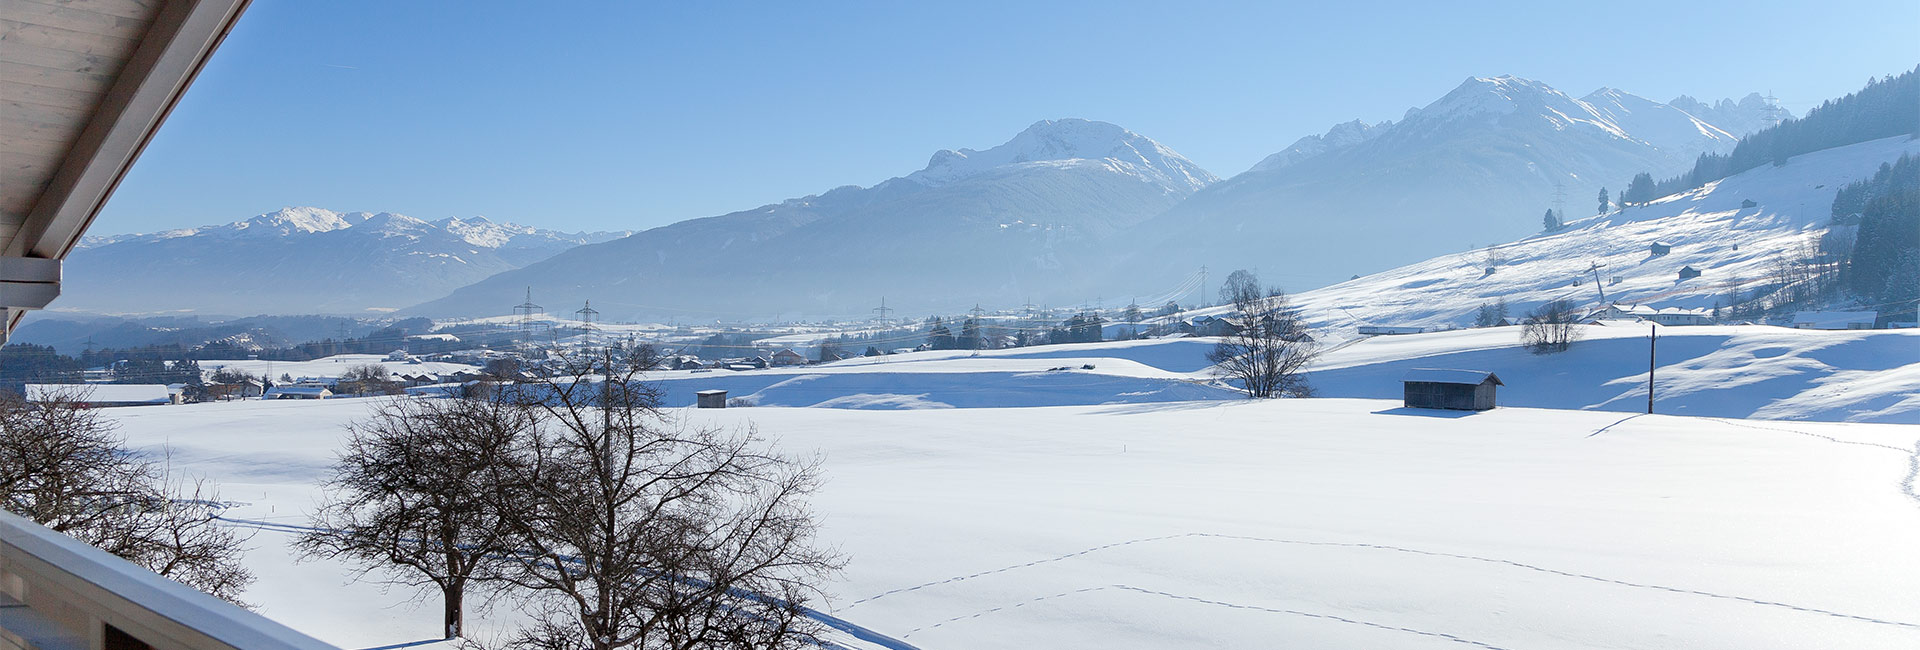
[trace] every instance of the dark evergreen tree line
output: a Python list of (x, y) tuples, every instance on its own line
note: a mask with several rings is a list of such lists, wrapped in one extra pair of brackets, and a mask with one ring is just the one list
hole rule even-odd
[(1702, 153), (1692, 170), (1680, 176), (1655, 183), (1648, 174), (1640, 174), (1620, 197), (1622, 205), (1642, 203), (1659, 197), (1700, 187), (1708, 183), (1766, 164), (1784, 164), (1789, 157), (1830, 148), (1901, 135), (1920, 136), (1920, 67), (1899, 75), (1870, 81), (1862, 90), (1824, 103), (1808, 112), (1804, 117), (1747, 135), (1727, 154)]

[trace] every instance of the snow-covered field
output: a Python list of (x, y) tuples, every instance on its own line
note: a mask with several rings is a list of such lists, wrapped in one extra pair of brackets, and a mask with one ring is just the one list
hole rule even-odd
[[(1814, 331), (1765, 326), (1660, 327), (1656, 350), (1656, 413), (1791, 420), (1852, 421), (1920, 424), (1920, 330)], [(1634, 412), (1645, 411), (1649, 325), (1581, 326), (1581, 339), (1561, 354), (1535, 355), (1520, 347), (1518, 326), (1370, 338), (1330, 351), (1307, 377), (1321, 395), (1337, 397), (1398, 398), (1402, 390), (1399, 380), (1408, 369), (1420, 367), (1463, 368), (1494, 371), (1505, 383), (1497, 392), (1501, 405)]]
[[(1205, 357), (1214, 340), (1189, 338), (1040, 346), (981, 352), (931, 351), (858, 359), (806, 367), (735, 372), (721, 370), (657, 372), (668, 405), (691, 406), (696, 390), (723, 389), (760, 405), (884, 409), (1094, 405), (1240, 398), (1210, 375)], [(1720, 417), (1920, 424), (1920, 330), (1813, 331), (1764, 326), (1661, 327), (1656, 357), (1656, 410), (1661, 413)], [(1320, 396), (1398, 399), (1405, 370), (1420, 367), (1463, 368), (1494, 371), (1507, 384), (1498, 390), (1502, 406), (1637, 412), (1645, 410), (1648, 326), (1581, 326), (1581, 337), (1566, 354), (1534, 355), (1521, 348), (1518, 328), (1507, 327), (1357, 339), (1333, 345), (1307, 376)]]
[[(817, 501), (828, 541), (851, 559), (829, 608), (836, 615), (923, 649), (1036, 648), (1920, 648), (1920, 496), (1915, 485), (1917, 426), (1753, 421), (1510, 408), (1475, 414), (1406, 410), (1385, 399), (1188, 402), (1095, 406), (872, 411), (828, 408), (675, 409), (689, 423), (757, 427), (795, 453), (822, 452), (829, 482)], [(242, 402), (111, 410), (123, 433), (142, 448), (170, 447), (173, 466), (219, 481), (226, 499), (247, 502), (233, 516), (301, 523), (347, 421), (365, 414), (370, 399), (317, 402)], [(355, 583), (340, 565), (292, 563), (280, 532), (259, 532), (249, 559), (261, 579), (247, 595), (268, 615), (348, 649), (429, 639), (438, 625), (437, 605)], [(512, 615), (479, 613), (482, 631)]]

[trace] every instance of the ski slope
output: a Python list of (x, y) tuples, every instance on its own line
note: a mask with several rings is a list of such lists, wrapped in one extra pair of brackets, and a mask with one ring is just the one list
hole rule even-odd
[[(871, 411), (827, 408), (673, 409), (690, 425), (755, 426), (793, 453), (821, 452), (828, 482), (816, 501), (826, 540), (850, 558), (826, 612), (919, 649), (1069, 648), (1453, 648), (1538, 649), (1678, 647), (1716, 649), (1920, 647), (1919, 494), (1914, 486), (1920, 426), (1770, 422), (1510, 408), (1475, 414), (1407, 410), (1390, 400), (1314, 399), (1059, 407)], [(151, 451), (169, 448), (173, 468), (217, 481), (236, 518), (298, 525), (313, 505), (346, 421), (366, 414), (371, 399), (317, 402), (239, 402), (108, 410), (132, 444)], [(393, 646), (435, 637), (439, 604), (358, 581), (338, 563), (293, 563), (282, 532), (258, 531), (247, 558), (260, 580), (245, 596), (267, 615), (346, 648)], [(471, 625), (484, 639), (514, 622), (510, 609), (472, 612)], [(845, 648), (882, 647), (835, 634)]]

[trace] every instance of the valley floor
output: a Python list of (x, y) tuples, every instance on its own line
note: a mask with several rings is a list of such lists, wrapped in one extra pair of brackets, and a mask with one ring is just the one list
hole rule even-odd
[[(1472, 414), (1402, 409), (1390, 400), (1305, 399), (886, 411), (820, 408), (671, 409), (689, 425), (755, 426), (793, 453), (821, 452), (829, 482), (816, 502), (828, 542), (850, 558), (826, 611), (925, 650), (999, 648), (1702, 648), (1920, 648), (1920, 486), (1920, 426), (1789, 422), (1515, 408)], [(302, 524), (348, 421), (367, 412), (371, 401), (245, 402), (110, 410), (133, 445), (170, 451), (173, 467), (218, 481), (235, 517)], [(438, 626), (437, 602), (359, 582), (339, 564), (292, 562), (283, 533), (260, 531), (248, 557), (260, 580), (247, 595), (265, 614), (348, 649), (430, 639)], [(515, 618), (497, 609), (473, 615), (483, 636)]]

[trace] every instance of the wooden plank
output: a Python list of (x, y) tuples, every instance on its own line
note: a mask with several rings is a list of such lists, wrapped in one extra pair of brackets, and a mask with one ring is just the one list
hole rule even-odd
[(78, 32), (110, 36), (136, 41), (150, 24), (151, 15), (130, 17), (113, 15), (70, 6), (14, 0), (10, 0), (0, 11), (0, 18)]
[(28, 2), (36, 4), (43, 4), (116, 16), (150, 21), (157, 12), (162, 0), (8, 0), (12, 2)]
[(104, 91), (96, 92), (34, 84), (0, 81), (0, 96), (20, 103), (56, 107), (86, 107), (88, 111), (104, 95)]
[(22, 44), (123, 58), (127, 58), (137, 44), (138, 40), (99, 34), (93, 34), (54, 27), (4, 19), (0, 19), (0, 45), (7, 46)]
[(85, 125), (85, 116), (68, 116), (63, 119), (56, 113), (57, 109), (18, 106), (18, 110), (8, 102), (0, 102), (0, 140), (34, 140), (53, 143), (70, 144)]
[(59, 158), (64, 158), (68, 147), (62, 143), (48, 142), (40, 140), (21, 138), (0, 138), (0, 154), (27, 156), (45, 156)]
[(77, 72), (16, 63), (4, 61), (0, 61), (0, 84), (22, 84), (75, 91), (102, 96), (115, 78), (111, 75)]
[(123, 58), (56, 49), (24, 44), (10, 44), (6, 47), (0, 47), (0, 61), (71, 71), (81, 73), (115, 75), (125, 62)]

